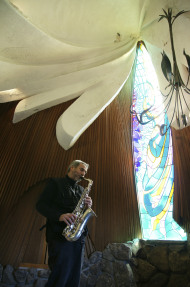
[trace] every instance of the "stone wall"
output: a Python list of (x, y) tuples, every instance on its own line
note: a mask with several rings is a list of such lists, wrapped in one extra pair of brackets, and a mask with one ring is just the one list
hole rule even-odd
[[(81, 277), (80, 287), (166, 287), (190, 287), (190, 248), (187, 242), (175, 242), (135, 240), (127, 243), (116, 243), (108, 244), (103, 252), (96, 251), (88, 259), (84, 257), (84, 260)], [(4, 267), (0, 265), (0, 287), (44, 287), (50, 272), (49, 270), (34, 268), (25, 268), (21, 267), (16, 269), (9, 265)]]
[(4, 266), (0, 265), (0, 287), (34, 287), (32, 286), (39, 287), (44, 287), (46, 282), (47, 282), (50, 272), (48, 269), (32, 268), (25, 268), (21, 267), (19, 268), (14, 268), (10, 265), (8, 265), (3, 268), (3, 267)]

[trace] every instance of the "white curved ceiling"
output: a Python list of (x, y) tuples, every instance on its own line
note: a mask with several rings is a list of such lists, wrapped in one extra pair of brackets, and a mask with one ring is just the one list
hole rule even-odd
[[(161, 53), (163, 48), (167, 54), (171, 55), (168, 29), (166, 21), (158, 22), (159, 15), (163, 13), (162, 9), (172, 8), (174, 14), (182, 10), (190, 10), (190, 0), (175, 0), (171, 1), (165, 0), (80, 0), (40, 0), (36, 1), (30, 0), (1, 0), (0, 5), (0, 63), (1, 67), (0, 74), (0, 102), (6, 102), (20, 100), (15, 111), (13, 121), (15, 123), (28, 117), (37, 112), (72, 99), (78, 98), (63, 114), (58, 120), (56, 130), (57, 138), (61, 146), (65, 149), (70, 148), (80, 136), (117, 95), (129, 76), (135, 56), (136, 43), (140, 40), (144, 41), (150, 53), (162, 87), (167, 86), (160, 69)], [(177, 56), (182, 66), (187, 65), (183, 52), (183, 47), (190, 54), (189, 36), (190, 24), (190, 12), (181, 15), (175, 27), (174, 33)]]

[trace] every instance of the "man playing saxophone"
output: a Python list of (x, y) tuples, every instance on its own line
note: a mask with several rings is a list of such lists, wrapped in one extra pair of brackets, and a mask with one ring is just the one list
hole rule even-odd
[[(51, 272), (46, 287), (78, 287), (80, 279), (81, 263), (85, 241), (85, 237), (87, 233), (87, 229), (85, 226), (83, 234), (75, 241), (68, 241), (62, 234), (65, 227), (73, 225), (76, 219), (76, 216), (73, 211), (77, 205), (84, 190), (84, 188), (77, 183), (85, 176), (89, 167), (88, 163), (78, 160), (74, 160), (68, 167), (67, 175), (63, 178), (50, 179), (39, 199), (36, 205), (36, 207), (39, 213), (46, 217), (46, 240), (48, 244), (48, 262)], [(84, 201), (86, 208), (91, 208), (92, 204), (92, 199), (87, 195), (84, 199)]]

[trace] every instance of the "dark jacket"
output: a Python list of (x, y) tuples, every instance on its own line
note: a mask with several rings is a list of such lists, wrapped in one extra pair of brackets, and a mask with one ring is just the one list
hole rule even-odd
[(74, 181), (67, 176), (64, 178), (54, 178), (49, 180), (36, 205), (36, 208), (38, 212), (47, 218), (46, 227), (46, 238), (47, 242), (53, 239), (61, 240), (65, 240), (62, 234), (63, 229), (67, 226), (65, 222), (60, 222), (59, 219), (60, 215), (66, 213), (72, 213), (74, 210), (80, 198), (84, 188), (79, 185)]

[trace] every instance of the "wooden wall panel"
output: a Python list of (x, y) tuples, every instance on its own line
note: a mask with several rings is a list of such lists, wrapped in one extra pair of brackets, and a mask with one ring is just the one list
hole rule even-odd
[[(1, 186), (0, 193), (0, 263), (17, 265), (22, 262), (43, 264), (44, 248), (44, 233), (39, 233), (39, 228), (45, 220), (35, 210), (34, 206), (38, 195), (42, 190), (44, 181), (50, 177), (59, 177), (65, 175), (67, 167), (73, 159), (81, 159), (91, 164), (87, 176), (94, 181), (91, 192), (93, 203), (93, 208), (98, 217), (90, 219), (89, 226), (90, 235), (96, 250), (103, 250), (109, 242), (124, 242), (141, 236), (139, 217), (134, 181), (131, 139), (130, 108), (130, 88), (125, 85), (123, 89), (113, 102), (109, 105), (95, 121), (83, 134), (71, 149), (66, 151), (61, 148), (57, 141), (55, 133), (56, 123), (61, 114), (65, 111), (72, 101), (57, 106), (40, 112), (21, 122), (13, 125), (12, 118), (16, 103), (0, 104), (0, 128), (1, 132), (0, 151), (0, 182)], [(177, 151), (178, 156), (174, 159), (177, 166), (180, 161), (180, 155), (181, 151)], [(180, 166), (176, 171), (180, 178), (184, 176)], [(182, 214), (183, 204), (180, 198), (178, 205)], [(178, 178), (178, 185), (184, 184)], [(186, 146), (187, 150), (189, 145), (187, 140)]]
[[(5, 250), (0, 254), (3, 264), (12, 263), (17, 264), (28, 261), (32, 263), (43, 263), (41, 258), (44, 241), (38, 238), (39, 234), (38, 228), (42, 220), (34, 209), (34, 202), (39, 189), (33, 189), (34, 195), (33, 201), (29, 200), (30, 196), (28, 194), (28, 204), (22, 205), (24, 193), (31, 191), (32, 187), (50, 177), (59, 177), (65, 175), (67, 167), (73, 159), (82, 159), (90, 164), (88, 175), (94, 182), (91, 192), (93, 200), (93, 208), (99, 217), (91, 219), (89, 224), (90, 236), (97, 250), (101, 250), (110, 242), (123, 242), (141, 235), (133, 174), (133, 164), (131, 152), (131, 135), (128, 91), (124, 88), (119, 96), (111, 103), (99, 117), (84, 133), (73, 147), (67, 151), (63, 150), (58, 143), (55, 134), (56, 121), (72, 102), (62, 104), (34, 115), (27, 119), (14, 125), (11, 121), (16, 103), (0, 104), (1, 120), (0, 166), (1, 170), (0, 177), (1, 186), (0, 203), (1, 210), (0, 225), (0, 251)], [(18, 228), (12, 222), (12, 218), (15, 214)], [(35, 245), (38, 252), (34, 251)], [(19, 230), (15, 238), (16, 230)], [(20, 219), (23, 215), (22, 223)], [(10, 250), (8, 253), (5, 248)], [(17, 242), (14, 248), (15, 241)]]
[(41, 231), (38, 229), (45, 224), (46, 219), (36, 212), (35, 207), (36, 201), (39, 195), (43, 189), (45, 185), (45, 180), (44, 182), (40, 182), (30, 189), (20, 197), (17, 204), (12, 207), (9, 213), (1, 226), (0, 239), (0, 262), (3, 264), (11, 264), (15, 266), (19, 265), (20, 262), (25, 262), (26, 257), (26, 262), (35, 263), (43, 263), (45, 255), (45, 249), (46, 245), (45, 240), (45, 230)]
[(173, 141), (174, 155), (174, 166), (175, 182), (174, 205), (174, 218), (180, 225), (184, 227), (187, 232), (190, 232), (190, 127), (181, 130), (177, 130), (173, 129), (172, 132)]

